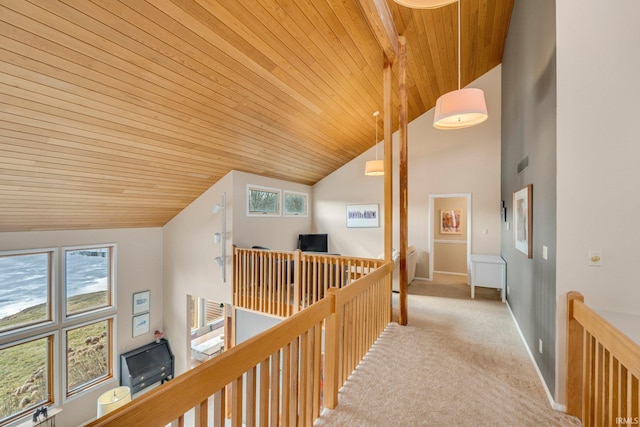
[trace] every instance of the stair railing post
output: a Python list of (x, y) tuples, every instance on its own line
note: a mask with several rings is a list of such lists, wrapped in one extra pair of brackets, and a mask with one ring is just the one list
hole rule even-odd
[(339, 291), (335, 288), (328, 289), (326, 298), (330, 298), (332, 302), (332, 313), (325, 321), (325, 350), (324, 373), (324, 404), (326, 408), (333, 409), (337, 406), (338, 402), (339, 379), (339, 368), (340, 364), (339, 357), (339, 347), (340, 327), (341, 321), (338, 310), (336, 293)]
[(574, 309), (576, 302), (584, 303), (584, 297), (578, 292), (572, 291), (567, 294), (567, 361), (566, 397), (567, 413), (583, 420), (583, 388), (584, 342), (584, 327), (574, 318)]

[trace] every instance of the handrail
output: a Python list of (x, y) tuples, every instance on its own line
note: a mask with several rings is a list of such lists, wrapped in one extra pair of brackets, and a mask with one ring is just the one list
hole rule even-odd
[(584, 303), (584, 298), (580, 293), (571, 291), (567, 296), (567, 381), (566, 392), (567, 412), (581, 419), (584, 426), (613, 426), (640, 423), (639, 407), (640, 346), (630, 339)]
[[(353, 282), (345, 289), (331, 289), (322, 300), (282, 321), (277, 325), (143, 395), (124, 406), (91, 423), (88, 427), (145, 426), (163, 426), (173, 422), (181, 426), (184, 422), (184, 414), (195, 407), (196, 426), (207, 426), (209, 399), (213, 399), (214, 426), (222, 426), (226, 422), (223, 404), (228, 397), (231, 402), (231, 418), (234, 425), (311, 425), (319, 416), (324, 395), (324, 407), (334, 408), (337, 403), (338, 390), (343, 382), (328, 379), (347, 377), (355, 367), (343, 361), (360, 359), (382, 332), (383, 318), (387, 315), (385, 326), (390, 322), (391, 263), (386, 263), (381, 268)], [(359, 335), (352, 331), (355, 324), (359, 330)]]

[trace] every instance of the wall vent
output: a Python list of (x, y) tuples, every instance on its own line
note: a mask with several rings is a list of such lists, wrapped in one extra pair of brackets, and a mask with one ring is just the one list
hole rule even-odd
[(518, 163), (517, 168), (517, 173), (519, 174), (527, 168), (529, 163), (529, 159), (528, 155), (525, 157)]

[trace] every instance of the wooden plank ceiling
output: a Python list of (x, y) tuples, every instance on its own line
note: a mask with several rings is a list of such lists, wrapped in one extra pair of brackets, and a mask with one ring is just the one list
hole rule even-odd
[[(239, 170), (311, 185), (373, 146), (375, 137), (373, 111), (382, 110), (382, 79), (383, 55), (356, 0), (0, 0), (0, 231), (162, 226), (230, 170)], [(434, 10), (411, 10), (387, 0), (398, 31), (407, 38), (409, 59), (408, 84), (410, 121), (434, 106), (438, 96), (457, 87), (457, 4)], [(462, 0), (462, 80), (464, 85), (500, 64), (514, 0)]]

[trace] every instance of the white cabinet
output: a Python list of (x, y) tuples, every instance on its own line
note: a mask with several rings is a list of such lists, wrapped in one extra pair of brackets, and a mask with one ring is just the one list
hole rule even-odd
[(471, 255), (470, 261), (471, 265), (471, 298), (475, 298), (475, 286), (487, 287), (500, 289), (502, 301), (506, 301), (505, 289), (506, 285), (506, 264), (502, 257), (495, 255)]

